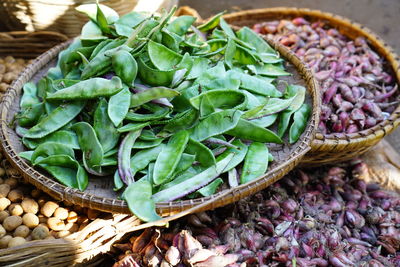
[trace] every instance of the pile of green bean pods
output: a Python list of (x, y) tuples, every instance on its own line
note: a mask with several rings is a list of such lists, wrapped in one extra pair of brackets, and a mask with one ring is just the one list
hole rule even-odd
[[(311, 107), (305, 103), (306, 88), (288, 83), (283, 93), (277, 89), (276, 77), (290, 75), (284, 69), (283, 60), (263, 39), (246, 26), (235, 33), (218, 14), (207, 23), (194, 27), (195, 17), (183, 16), (172, 19), (175, 9), (160, 15), (149, 16), (134, 12), (120, 17), (107, 7), (96, 5), (84, 5), (78, 9), (87, 14), (91, 19), (82, 29), (82, 34), (60, 53), (57, 64), (37, 83), (25, 83), (15, 130), (28, 150), (19, 154), (34, 166), (42, 168), (64, 185), (82, 190), (88, 186), (88, 176), (114, 176), (115, 190), (123, 191), (121, 198), (126, 200), (131, 211), (143, 221), (153, 221), (160, 218), (155, 209), (155, 203), (172, 201), (184, 197), (210, 196), (218, 190), (223, 183), (232, 187), (254, 180), (267, 171), (269, 161), (274, 160), (265, 143), (283, 143), (282, 138), (287, 133), (289, 143), (295, 143), (303, 132), (311, 113)], [(269, 130), (274, 125), (276, 132)]]

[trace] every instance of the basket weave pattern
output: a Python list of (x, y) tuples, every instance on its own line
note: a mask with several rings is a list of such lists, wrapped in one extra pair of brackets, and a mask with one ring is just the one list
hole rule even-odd
[[(41, 31), (43, 30), (59, 32), (65, 34), (70, 37), (74, 37), (80, 34), (82, 26), (88, 21), (88, 18), (74, 9), (76, 7), (82, 4), (94, 3), (96, 1), (78, 0), (68, 0), (64, 1), (56, 0), (2, 0), (0, 3), (0, 11), (1, 21), (10, 29), (22, 28), (31, 31)], [(115, 10), (118, 14), (122, 15), (128, 13), (135, 7), (137, 0), (104, 0), (98, 2), (108, 6)]]
[[(257, 9), (228, 14), (224, 16), (225, 20), (229, 23), (238, 26), (252, 26), (257, 23), (265, 21), (284, 19), (289, 19), (301, 16), (310, 21), (321, 20), (336, 28), (343, 34), (351, 39), (361, 36), (365, 38), (378, 54), (384, 58), (389, 64), (398, 84), (400, 80), (400, 62), (399, 58), (389, 46), (380, 38), (369, 29), (340, 16), (325, 12), (301, 8), (278, 7), (278, 8)], [(327, 163), (331, 163), (345, 161), (358, 156), (371, 148), (381, 140), (386, 135), (392, 132), (400, 123), (400, 106), (398, 106), (388, 119), (383, 121), (372, 128), (351, 134), (336, 134), (324, 135), (317, 132), (316, 136), (311, 145), (311, 150), (302, 160), (302, 165), (307, 166), (314, 166)]]
[(68, 37), (63, 34), (55, 32), (43, 31), (36, 32), (32, 33), (24, 31), (13, 31), (11, 32), (0, 32), (0, 56), (11, 56), (21, 58), (35, 58), (48, 50), (56, 45), (57, 45), (68, 40)]

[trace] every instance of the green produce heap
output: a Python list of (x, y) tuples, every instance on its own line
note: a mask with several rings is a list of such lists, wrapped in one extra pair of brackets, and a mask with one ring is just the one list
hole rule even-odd
[[(269, 161), (274, 160), (265, 143), (283, 143), (282, 139), (287, 133), (289, 143), (295, 143), (304, 131), (312, 109), (304, 103), (306, 88), (288, 83), (283, 93), (277, 89), (276, 77), (290, 75), (283, 67), (284, 60), (257, 34), (245, 27), (235, 33), (219, 14), (203, 25), (194, 28), (195, 17), (185, 16), (171, 19), (175, 9), (161, 15), (148, 16), (134, 12), (119, 18), (115, 11), (99, 5), (85, 5), (79, 9), (92, 19), (82, 28), (82, 34), (60, 53), (57, 64), (37, 83), (25, 83), (16, 122), (16, 130), (28, 150), (19, 154), (32, 164), (45, 170), (61, 183), (84, 191), (89, 181), (88, 176), (109, 176), (114, 174), (115, 190), (120, 190), (131, 211), (143, 221), (153, 221), (160, 218), (155, 209), (155, 203), (172, 201), (184, 197), (208, 196), (214, 194), (224, 182), (231, 187), (252, 181), (267, 171)], [(276, 124), (277, 133), (269, 129)]]

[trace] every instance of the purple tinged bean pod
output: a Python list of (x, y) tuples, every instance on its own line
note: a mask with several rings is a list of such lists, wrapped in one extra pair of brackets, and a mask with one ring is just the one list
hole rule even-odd
[(239, 256), (235, 254), (224, 254), (226, 255), (216, 256), (212, 256), (202, 262), (199, 262), (193, 265), (195, 267), (210, 267), (208, 266), (223, 267), (234, 263), (238, 260)]

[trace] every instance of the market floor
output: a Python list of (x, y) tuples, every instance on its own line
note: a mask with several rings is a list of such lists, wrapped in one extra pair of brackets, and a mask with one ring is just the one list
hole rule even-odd
[[(400, 55), (400, 25), (399, 27), (400, 0), (318, 0), (241, 0), (180, 0), (180, 5), (187, 5), (196, 9), (202, 17), (206, 18), (222, 10), (235, 11), (246, 9), (274, 7), (278, 6), (301, 7), (321, 10), (337, 14), (349, 18), (354, 21), (363, 24), (375, 32), (382, 38)], [(400, 128), (386, 138), (400, 152)]]

